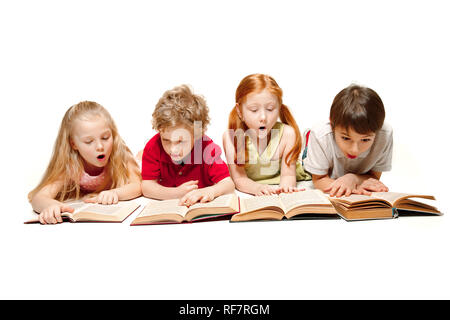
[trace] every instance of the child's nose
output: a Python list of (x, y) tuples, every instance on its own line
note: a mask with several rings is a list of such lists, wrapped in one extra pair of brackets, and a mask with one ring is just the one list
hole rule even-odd
[(359, 147), (357, 143), (353, 143), (351, 146), (351, 152), (353, 155), (357, 155), (359, 152)]
[(267, 117), (265, 112), (263, 111), (261, 111), (259, 116), (259, 120), (262, 122), (263, 122), (265, 121)]
[(104, 147), (102, 142), (100, 141), (98, 141), (96, 145), (96, 149), (99, 151), (102, 151)]

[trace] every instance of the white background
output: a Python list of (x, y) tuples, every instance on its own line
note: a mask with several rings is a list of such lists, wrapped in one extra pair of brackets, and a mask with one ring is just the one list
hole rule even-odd
[[(387, 299), (450, 298), (448, 133), (450, 54), (448, 36), (450, 26), (447, 1), (226, 1), (91, 1), (3, 1), (0, 5), (0, 70), (2, 202), (0, 226), (0, 298), (28, 298), (246, 299), (383, 298)], [(284, 101), (292, 110), (302, 130), (320, 121), (326, 121), (333, 97), (352, 81), (375, 89), (384, 101), (388, 122), (393, 126), (395, 138), (393, 170), (381, 178), (393, 191), (429, 193), (437, 196), (436, 206), (448, 215), (434, 218), (417, 218), (349, 223), (342, 220), (246, 223), (234, 224), (222, 222), (187, 225), (129, 227), (130, 218), (121, 224), (63, 224), (55, 226), (23, 225), (23, 219), (31, 209), (25, 196), (37, 184), (47, 165), (62, 116), (68, 107), (83, 100), (94, 100), (105, 106), (116, 120), (120, 133), (134, 153), (138, 152), (154, 133), (151, 128), (151, 113), (163, 91), (186, 82), (207, 99), (212, 121), (207, 134), (220, 144), (239, 80), (251, 73), (272, 74), (284, 91)]]

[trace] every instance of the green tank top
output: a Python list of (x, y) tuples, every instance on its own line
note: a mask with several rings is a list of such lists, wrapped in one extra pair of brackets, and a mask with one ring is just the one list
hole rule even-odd
[[(272, 129), (270, 139), (265, 149), (260, 156), (256, 147), (252, 142), (250, 138), (246, 138), (246, 148), (248, 155), (248, 160), (244, 167), (248, 177), (249, 178), (256, 182), (266, 184), (279, 184), (280, 182), (281, 164), (282, 158), (275, 160), (272, 159), (280, 143), (284, 128), (284, 124), (280, 122), (277, 122)], [(296, 181), (310, 180), (311, 176), (304, 171), (300, 161), (297, 161), (296, 166)]]

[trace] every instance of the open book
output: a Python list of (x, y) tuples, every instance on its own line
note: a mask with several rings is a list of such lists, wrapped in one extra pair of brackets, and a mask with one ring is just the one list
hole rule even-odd
[[(81, 200), (67, 202), (66, 204), (74, 209), (74, 213), (65, 212), (61, 214), (63, 221), (78, 222), (122, 222), (138, 208), (140, 204), (134, 201), (120, 201), (116, 204), (107, 205), (86, 203)], [(24, 223), (39, 223), (39, 214), (34, 212), (33, 211), (32, 217)]]
[(234, 215), (231, 219), (232, 222), (239, 221), (262, 220), (277, 220), (297, 218), (317, 218), (324, 217), (330, 218), (338, 217), (334, 208), (326, 196), (320, 190), (316, 189), (289, 193), (282, 193), (278, 195), (260, 196), (256, 196), (244, 199), (241, 198), (241, 209), (240, 213)]
[(132, 221), (131, 225), (167, 224), (174, 223), (180, 223), (202, 221), (207, 221), (225, 219), (229, 218), (233, 214), (239, 211), (239, 199), (237, 195), (233, 194), (226, 194), (218, 197), (211, 202), (203, 203), (197, 203), (189, 207), (178, 205), (179, 199), (165, 200), (160, 201), (156, 200), (153, 200), (148, 203), (137, 217)]
[(443, 215), (438, 209), (433, 206), (410, 199), (411, 198), (419, 198), (435, 200), (434, 196), (391, 192), (373, 192), (370, 196), (353, 194), (347, 197), (335, 198), (330, 198), (338, 213), (343, 219), (348, 220), (382, 219), (391, 218), (396, 218), (400, 215)]

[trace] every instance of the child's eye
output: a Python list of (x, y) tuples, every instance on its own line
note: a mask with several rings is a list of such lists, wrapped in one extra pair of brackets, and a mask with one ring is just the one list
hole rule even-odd
[(108, 140), (110, 137), (111, 136), (107, 136), (102, 138), (104, 140)]
[(366, 138), (361, 140), (364, 142), (369, 142), (372, 140), (370, 138)]
[(342, 136), (341, 138), (345, 141), (349, 141), (351, 139), (348, 137)]
[(88, 140), (90, 141), (85, 141), (85, 144), (91, 144), (92, 142), (92, 140)]

